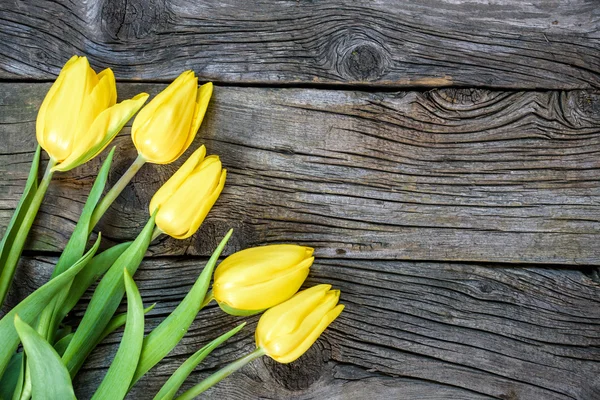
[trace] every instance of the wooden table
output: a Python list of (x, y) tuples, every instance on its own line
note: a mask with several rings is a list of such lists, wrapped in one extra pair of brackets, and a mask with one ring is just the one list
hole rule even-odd
[[(136, 276), (145, 304), (158, 303), (147, 319), (147, 331), (157, 325), (182, 299), (222, 235), (232, 226), (236, 231), (225, 253), (268, 243), (292, 242), (315, 246), (317, 259), (306, 285), (328, 282), (341, 289), (346, 310), (307, 354), (291, 365), (279, 365), (264, 357), (206, 393), (211, 399), (416, 399), (591, 400), (600, 398), (600, 5), (599, 0), (546, 1), (320, 1), (168, 0), (0, 1), (0, 226), (4, 229), (22, 191), (35, 146), (35, 118), (40, 103), (63, 63), (73, 54), (87, 55), (95, 69), (111, 67), (117, 76), (120, 99), (144, 90), (154, 95), (183, 70), (194, 69), (203, 81), (215, 81), (214, 96), (194, 148), (201, 144), (220, 156), (229, 173), (225, 191), (199, 232), (189, 240), (159, 239)], [(10, 298), (12, 305), (46, 280), (77, 219), (103, 156), (69, 173), (57, 175), (39, 214)], [(168, 166), (145, 166), (100, 224), (106, 245), (134, 238), (146, 218), (149, 198), (179, 164)], [(148, 399), (184, 359), (211, 339), (240, 321), (212, 306), (202, 312), (179, 347), (134, 388), (132, 399)], [(122, 334), (112, 334), (93, 355), (75, 383), (81, 399), (89, 397), (110, 363)], [(251, 349), (256, 318), (250, 318), (244, 333), (213, 353), (192, 376), (187, 386)], [(119, 147), (111, 179), (113, 183), (136, 155), (126, 127), (115, 141)], [(72, 316), (73, 322), (82, 315), (83, 305)]]

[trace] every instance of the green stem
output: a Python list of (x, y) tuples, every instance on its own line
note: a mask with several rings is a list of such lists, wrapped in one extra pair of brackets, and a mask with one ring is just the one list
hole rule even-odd
[(5, 264), (0, 275), (0, 306), (4, 301), (13, 279), (15, 271), (27, 237), (49, 185), (53, 174), (52, 167), (56, 164), (56, 160), (50, 159), (43, 177), (39, 184), (34, 196), (21, 224), (11, 247)]
[(98, 204), (93, 212), (90, 224), (90, 233), (111, 205), (116, 199), (135, 175), (146, 162), (146, 161), (140, 154), (137, 157), (128, 169), (102, 199)]
[(252, 352), (241, 358), (231, 363), (208, 377), (181, 395), (175, 400), (190, 400), (194, 398), (219, 382), (230, 375), (234, 372), (250, 362), (266, 354), (263, 349), (259, 347)]
[(213, 290), (210, 290), (206, 295), (201, 305), (201, 309), (205, 307), (207, 305), (213, 300), (214, 300), (214, 295)]
[(158, 226), (155, 226), (151, 239), (151, 242), (155, 240), (157, 238), (164, 233)]

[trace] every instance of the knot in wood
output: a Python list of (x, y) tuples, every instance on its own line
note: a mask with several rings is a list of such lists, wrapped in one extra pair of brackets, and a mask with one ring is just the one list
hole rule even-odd
[(573, 91), (562, 92), (558, 99), (561, 104), (557, 104), (555, 108), (570, 125), (574, 127), (597, 127), (600, 123), (600, 92), (587, 90), (571, 90)]
[(121, 40), (136, 39), (142, 38), (151, 33), (156, 32), (159, 27), (167, 22), (168, 14), (164, 0), (106, 0), (102, 9), (102, 23), (103, 31), (112, 38)]
[(332, 47), (333, 57), (336, 57), (336, 68), (338, 73), (342, 78), (357, 81), (372, 81), (381, 78), (385, 73), (387, 68), (389, 55), (386, 49), (371, 37), (363, 32), (346, 33), (334, 39), (334, 43)]
[(292, 391), (299, 391), (308, 389), (314, 383), (319, 380), (326, 371), (327, 365), (325, 362), (329, 359), (329, 350), (323, 349), (322, 340), (318, 340), (307, 352), (294, 362), (287, 364), (281, 364), (265, 356), (265, 363), (272, 376), (276, 382), (286, 389)]

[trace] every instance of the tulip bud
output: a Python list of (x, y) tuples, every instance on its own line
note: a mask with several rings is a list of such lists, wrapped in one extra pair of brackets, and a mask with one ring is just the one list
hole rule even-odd
[(148, 98), (148, 94), (142, 93), (129, 100), (116, 104), (117, 95), (114, 75), (109, 68), (97, 74), (91, 68), (86, 57), (73, 56), (65, 65), (47, 94), (40, 108), (36, 123), (36, 133), (39, 144), (57, 164), (52, 170), (67, 171), (90, 160), (103, 150), (112, 140), (126, 123)]
[(297, 245), (279, 244), (245, 249), (229, 256), (215, 270), (213, 290), (214, 297), (225, 312), (234, 315), (247, 315), (254, 314), (283, 302), (294, 295), (307, 277), (310, 267), (314, 260), (312, 248)]
[(344, 305), (337, 305), (340, 294), (340, 290), (331, 290), (331, 285), (322, 284), (300, 292), (288, 300), (266, 311), (260, 319), (255, 334), (256, 346), (269, 356), (280, 363), (289, 363), (295, 360), (305, 353), (327, 327), (343, 311)]
[(207, 108), (212, 92), (212, 83), (208, 83), (198, 88), (198, 80), (193, 71), (184, 72), (164, 90), (151, 100), (137, 115), (132, 126), (132, 139), (140, 155), (148, 162), (158, 164), (165, 164), (173, 162), (182, 155), (192, 142), (200, 126)]
[(156, 216), (156, 224), (161, 231), (177, 239), (185, 239), (195, 233), (216, 201), (224, 186), (226, 177), (226, 170), (222, 169), (222, 165), (218, 156), (212, 155), (205, 158), (206, 149), (201, 145), (169, 180), (156, 192), (151, 201), (149, 209), (151, 215), (158, 208)]

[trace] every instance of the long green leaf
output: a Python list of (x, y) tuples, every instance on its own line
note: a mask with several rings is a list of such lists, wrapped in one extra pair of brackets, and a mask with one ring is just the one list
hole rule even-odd
[(153, 229), (155, 216), (153, 214), (142, 231), (135, 240), (121, 255), (113, 264), (100, 281), (95, 291), (79, 326), (63, 357), (64, 362), (72, 376), (76, 374), (87, 356), (93, 349), (102, 333), (110, 321), (123, 297), (125, 290), (123, 278), (123, 269), (126, 267), (131, 276), (136, 272), (150, 243)]
[(101, 238), (100, 234), (93, 247), (77, 262), (69, 269), (39, 288), (21, 302), (16, 306), (0, 320), (0, 337), (3, 345), (0, 351), (0, 376), (3, 374), (12, 355), (17, 349), (19, 342), (19, 338), (14, 326), (14, 318), (17, 313), (24, 322), (31, 324), (56, 293), (65, 285), (72, 281), (76, 274), (83, 269), (96, 252), (100, 243)]
[[(102, 333), (101, 337), (98, 341), (98, 345), (105, 338), (110, 334), (126, 324), (127, 314), (123, 313), (114, 316), (109, 323)], [(145, 315), (155, 307), (157, 303), (155, 303), (148, 307), (143, 310)]]
[(20, 376), (23, 371), (23, 352), (14, 353), (10, 361), (4, 374), (0, 380), (0, 400), (11, 400), (16, 389), (19, 381)]
[[(113, 317), (103, 332), (101, 336), (96, 344), (97, 345), (107, 336), (121, 327), (126, 324), (127, 314), (123, 313), (124, 314), (119, 314)], [(63, 337), (54, 344), (54, 347), (58, 354), (62, 356), (72, 339), (75, 333), (69, 333)], [(144, 315), (153, 309), (156, 305), (155, 303), (148, 307), (143, 310)]]
[(192, 355), (176, 370), (162, 387), (158, 394), (154, 398), (154, 400), (170, 400), (174, 398), (178, 390), (193, 370), (217, 347), (241, 330), (246, 324), (245, 322), (233, 329), (215, 339)]
[[(88, 242), (90, 222), (92, 214), (104, 190), (114, 155), (115, 147), (113, 147), (107, 157), (99, 171), (75, 228), (53, 271), (52, 277), (54, 277), (71, 267), (82, 255)], [(37, 326), (37, 331), (49, 340), (51, 344), (54, 340), (54, 333), (60, 322), (64, 317), (61, 311), (62, 305), (65, 300), (68, 296), (71, 285), (67, 285), (61, 291), (50, 303), (44, 310), (40, 316)]]
[(232, 234), (233, 230), (230, 230), (222, 240), (217, 248), (214, 252), (192, 288), (174, 311), (158, 326), (149, 334), (144, 338), (144, 342), (140, 359), (133, 381), (133, 385), (149, 370), (167, 355), (177, 344), (185, 334), (198, 313), (202, 307), (203, 301), (208, 289), (214, 268), (220, 255)]
[(60, 321), (69, 313), (81, 298), (87, 289), (103, 275), (131, 244), (133, 242), (125, 242), (112, 247), (95, 256), (89, 263), (87, 267), (76, 276), (71, 287), (68, 295), (63, 302), (58, 319)]
[(38, 184), (30, 200), (27, 200), (27, 207), (23, 207), (19, 213), (20, 222), (11, 229), (11, 233), (15, 232), (9, 247), (7, 242), (4, 249), (6, 255), (0, 273), (0, 305), (3, 303), (14, 276), (15, 271), (29, 232), (40, 207), (53, 175), (51, 168), (55, 163), (54, 159), (50, 159), (42, 179)]
[(14, 319), (14, 325), (22, 342), (25, 353), (27, 357), (27, 364), (31, 371), (32, 397), (37, 400), (62, 400), (75, 399), (72, 383), (68, 371), (62, 362), (60, 357), (51, 345), (30, 326), (16, 315)]
[[(0, 246), (0, 277), (4, 276), (8, 279), (12, 280), (13, 273), (9, 271), (4, 271), (8, 256), (18, 231), (32, 201), (38, 186), (38, 175), (41, 147), (38, 145), (31, 164), (30, 170), (23, 193), (4, 234)], [(1, 285), (7, 289), (11, 282), (7, 281)], [(4, 300), (4, 294), (0, 294), (0, 307)]]
[(118, 350), (102, 382), (92, 398), (94, 400), (119, 400), (124, 398), (127, 392), (138, 362), (141, 350), (144, 332), (144, 315), (142, 301), (140, 294), (136, 285), (125, 267), (123, 274), (128, 306), (126, 327)]
[(7, 227), (1, 242), (0, 243), (0, 271), (2, 271), (6, 258), (8, 252), (4, 249), (10, 249), (12, 242), (24, 215), (23, 210), (27, 210), (29, 204), (37, 187), (41, 147), (38, 145), (34, 155), (23, 193), (10, 221)]

